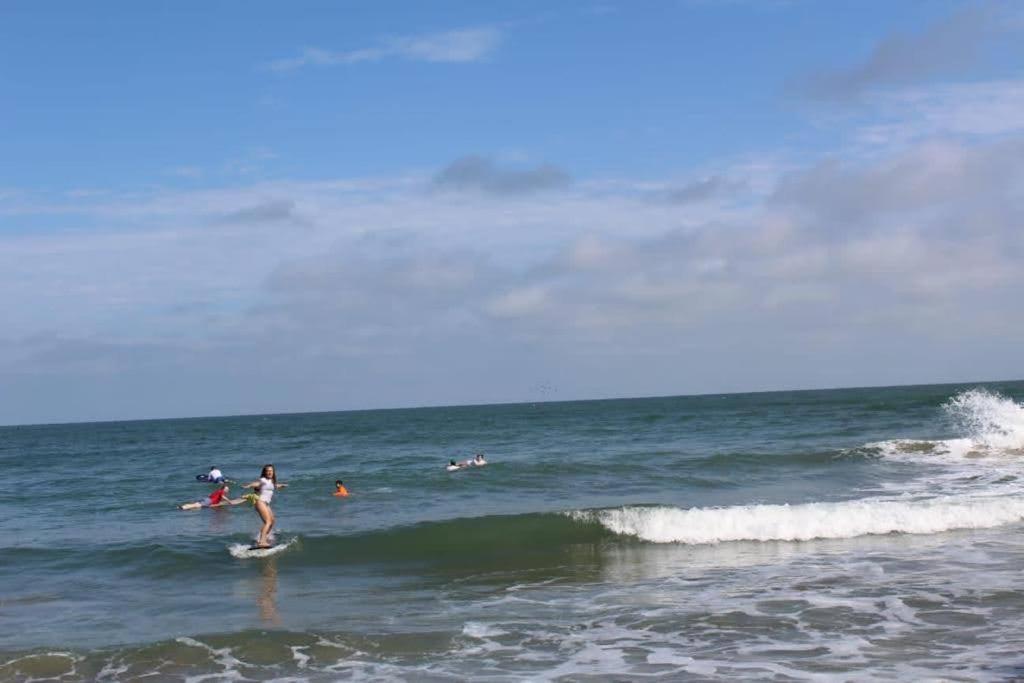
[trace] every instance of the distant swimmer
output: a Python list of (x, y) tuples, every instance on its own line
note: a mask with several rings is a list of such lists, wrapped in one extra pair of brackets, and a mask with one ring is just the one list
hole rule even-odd
[(219, 507), (229, 505), (234, 505), (243, 502), (243, 499), (232, 500), (228, 498), (229, 488), (227, 485), (223, 485), (212, 492), (209, 496), (198, 501), (186, 503), (178, 506), (180, 510), (195, 510), (195, 509)]
[(453, 460), (450, 463), (447, 467), (448, 471), (454, 471), (453, 468), (461, 469), (476, 466), (483, 466), (487, 464), (487, 462), (481, 453), (478, 453), (473, 459), (469, 459), (457, 462)]
[(336, 480), (335, 485), (336, 489), (333, 495), (337, 497), (348, 497), (349, 493), (341, 480)]
[(210, 470), (206, 475), (201, 474), (196, 476), (197, 481), (212, 483), (221, 484), (227, 481), (221, 471), (217, 466), (211, 466)]
[(262, 468), (261, 474), (258, 480), (243, 485), (243, 488), (254, 489), (254, 493), (248, 494), (242, 498), (251, 502), (261, 519), (262, 525), (253, 549), (270, 548), (269, 537), (275, 522), (275, 517), (271, 505), (275, 490), (285, 488), (287, 484), (278, 482), (276, 478), (276, 471), (274, 465), (268, 464)]

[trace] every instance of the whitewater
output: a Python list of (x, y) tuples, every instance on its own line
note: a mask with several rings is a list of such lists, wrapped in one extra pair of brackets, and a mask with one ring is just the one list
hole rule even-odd
[[(596, 512), (594, 517), (614, 533), (633, 536), (649, 542), (712, 543), (731, 541), (798, 541), (847, 538), (871, 534), (903, 533), (924, 534), (960, 529), (987, 528), (1018, 521), (1024, 516), (1024, 499), (973, 500), (947, 497), (928, 501), (912, 502), (865, 500), (836, 503), (812, 503), (800, 505), (752, 505), (725, 509), (625, 508)], [(573, 513), (574, 518), (587, 519), (588, 513)]]
[[(1024, 382), (774, 393), (0, 428), (0, 464), (19, 485), (0, 489), (0, 681), (219, 680), (744, 680), (776, 677), (785, 680), (911, 679), (1006, 680), (1023, 676), (1024, 565)], [(250, 505), (182, 512), (176, 506), (210, 492), (193, 477), (215, 464), (233, 478), (249, 481), (270, 461), (289, 485), (274, 497), (280, 548), (270, 556), (248, 550), (259, 523)], [(443, 464), (486, 452), (488, 466), (450, 475)], [(343, 500), (330, 495), (339, 477), (353, 494)]]

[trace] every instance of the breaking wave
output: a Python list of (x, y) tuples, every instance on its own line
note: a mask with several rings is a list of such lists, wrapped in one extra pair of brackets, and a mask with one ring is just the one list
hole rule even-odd
[(954, 438), (926, 440), (914, 439), (895, 439), (866, 444), (866, 448), (874, 450), (884, 457), (907, 460), (926, 459), (933, 461), (944, 460), (950, 463), (963, 462), (971, 458), (1024, 455), (1024, 407), (1012, 400), (981, 389), (963, 391), (943, 404), (943, 409), (954, 428), (961, 435)]
[(613, 533), (655, 543), (707, 544), (735, 541), (805, 541), (815, 539), (835, 539), (891, 533), (928, 534), (955, 530), (988, 528), (1016, 522), (1024, 518), (1024, 497), (978, 498), (945, 497), (919, 501), (868, 499), (828, 503), (812, 503), (793, 505), (747, 505), (722, 508), (629, 507), (569, 513), (574, 519), (597, 522)]

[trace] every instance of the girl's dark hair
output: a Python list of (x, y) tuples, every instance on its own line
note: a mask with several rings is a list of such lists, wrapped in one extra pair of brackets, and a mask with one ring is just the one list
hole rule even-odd
[(261, 473), (261, 478), (266, 478), (267, 468), (273, 468), (274, 472), (270, 478), (273, 482), (276, 488), (277, 483), (276, 476), (276, 467), (272, 464), (267, 464), (262, 467)]
[(341, 485), (343, 484), (342, 480), (336, 480), (335, 483), (337, 485)]

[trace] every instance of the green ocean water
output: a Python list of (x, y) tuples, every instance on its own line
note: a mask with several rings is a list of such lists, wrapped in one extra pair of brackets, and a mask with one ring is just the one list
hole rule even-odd
[[(0, 458), (9, 484), (0, 490), (0, 680), (657, 680), (863, 678), (1002, 680), (1024, 674), (1021, 520), (1024, 516), (1024, 382), (996, 383), (84, 424), (0, 427)], [(259, 525), (251, 506), (183, 512), (176, 505), (210, 493), (194, 476), (217, 464), (232, 479), (252, 481), (266, 462), (290, 485), (273, 499), (283, 551), (269, 558), (234, 557), (228, 549), (249, 544)], [(444, 464), (485, 452), (488, 466), (447, 473)], [(344, 500), (330, 495), (339, 477), (353, 494)]]

